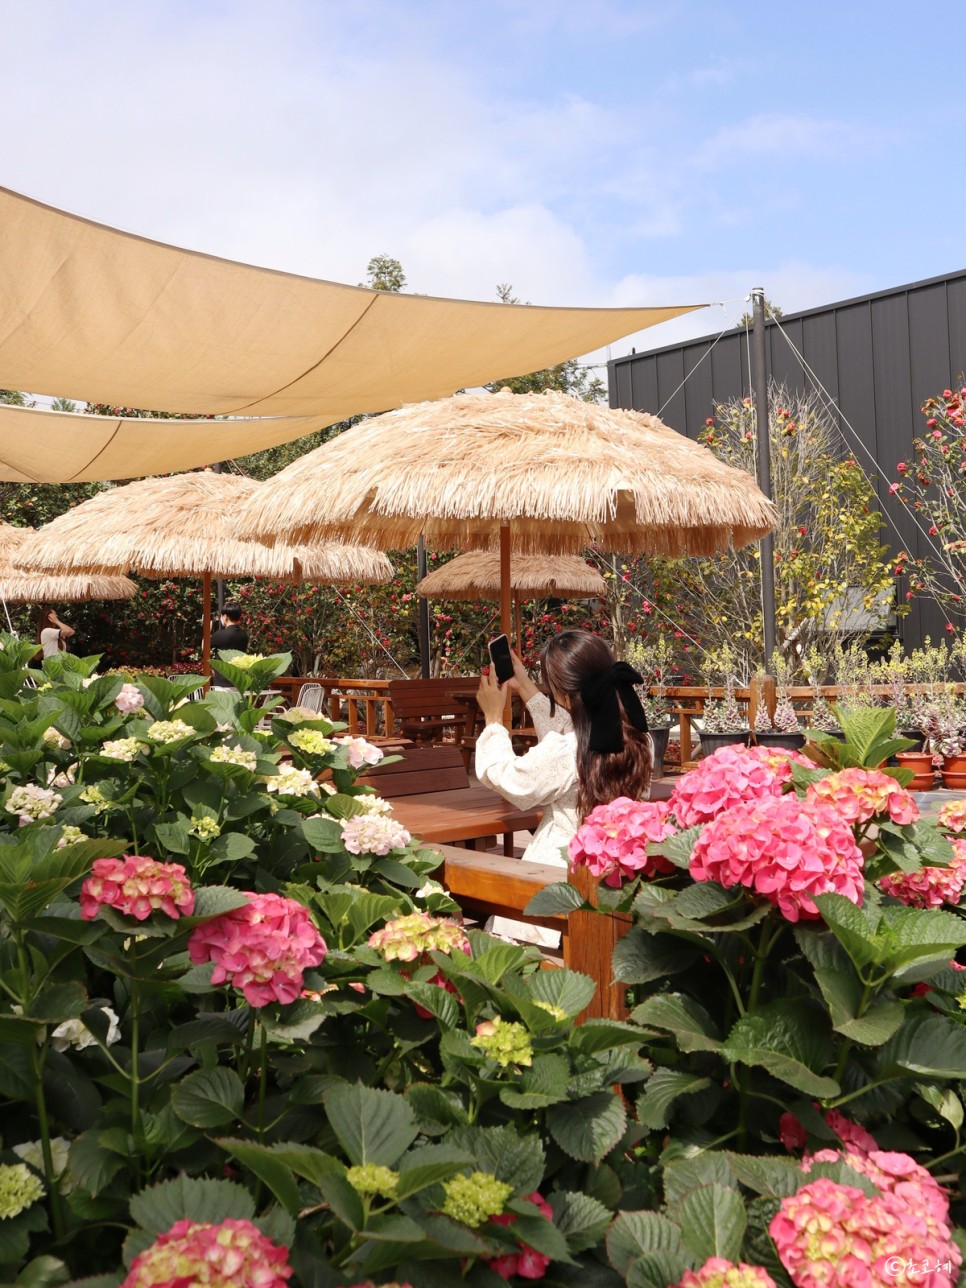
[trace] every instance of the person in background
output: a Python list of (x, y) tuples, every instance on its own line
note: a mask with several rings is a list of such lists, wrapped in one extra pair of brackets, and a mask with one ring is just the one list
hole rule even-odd
[(66, 641), (75, 634), (74, 629), (60, 620), (53, 608), (43, 606), (40, 611), (37, 635), (37, 641), (42, 647), (42, 658), (54, 657), (58, 652), (66, 650), (67, 646)]
[[(645, 714), (634, 687), (643, 678), (626, 663), (616, 662), (606, 641), (586, 631), (572, 630), (555, 635), (541, 651), (541, 672), (549, 697), (535, 686), (517, 655), (513, 654), (514, 676), (500, 687), (492, 670), (482, 676), (477, 698), (486, 723), (476, 745), (475, 766), (477, 778), (520, 809), (543, 806), (544, 815), (525, 853), (527, 860), (566, 867), (563, 850), (593, 807), (624, 796), (642, 800), (649, 793), (653, 756)], [(507, 688), (518, 693), (528, 708), (539, 741), (523, 755), (517, 756), (502, 721)]]
[[(228, 649), (247, 652), (249, 642), (247, 633), (241, 624), (242, 610), (237, 603), (227, 603), (223, 608), (220, 620), (222, 626), (211, 635), (211, 648), (213, 653), (219, 650)], [(212, 673), (211, 684), (215, 687), (232, 687), (224, 676)]]

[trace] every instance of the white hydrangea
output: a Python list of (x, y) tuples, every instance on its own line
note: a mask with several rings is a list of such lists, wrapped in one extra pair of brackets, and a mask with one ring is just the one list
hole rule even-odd
[(331, 738), (326, 737), (322, 731), (314, 729), (298, 729), (286, 738), (291, 745), (304, 752), (315, 755), (325, 755), (335, 750), (336, 744)]
[(58, 793), (50, 789), (41, 787), (35, 784), (27, 784), (13, 788), (5, 806), (7, 812), (19, 815), (22, 824), (51, 817), (62, 802), (63, 797)]
[(62, 750), (70, 747), (70, 740), (64, 736), (54, 727), (50, 726), (43, 732), (43, 743), (54, 748)]
[(57, 843), (55, 848), (60, 849), (87, 839), (86, 836), (80, 828), (74, 825), (67, 824), (63, 826), (62, 834)]
[(368, 815), (392, 815), (392, 805), (390, 801), (376, 795), (368, 794), (359, 794), (352, 797), (356, 805), (362, 807)]
[[(96, 1044), (97, 1040), (93, 1034), (79, 1018), (72, 1018), (58, 1025), (51, 1033), (51, 1046), (55, 1051), (64, 1052), (71, 1046), (80, 1051)], [(112, 1008), (105, 1006), (99, 1009), (107, 1016), (109, 1023), (108, 1032), (105, 1039), (107, 1045), (113, 1045), (121, 1039), (119, 1018)]]
[(320, 796), (319, 785), (315, 781), (310, 771), (292, 766), (280, 766), (277, 775), (268, 776), (264, 781), (268, 792), (274, 792), (280, 795), (309, 796)]
[(115, 699), (115, 705), (122, 714), (129, 714), (142, 709), (144, 705), (144, 698), (137, 686), (132, 683), (126, 682), (122, 686)]
[(146, 732), (146, 736), (158, 743), (171, 744), (193, 735), (195, 732), (194, 727), (179, 719), (168, 721), (155, 721)]
[(210, 760), (215, 763), (222, 763), (242, 766), (252, 772), (256, 771), (257, 753), (247, 750), (236, 744), (232, 746), (220, 746), (213, 749), (210, 756)]
[(347, 748), (349, 764), (354, 769), (360, 769), (364, 765), (377, 765), (384, 757), (383, 751), (362, 737), (354, 737), (346, 736), (335, 739), (336, 743)]
[(372, 854), (384, 856), (393, 851), (402, 850), (411, 842), (411, 836), (407, 829), (395, 819), (378, 815), (364, 814), (341, 820), (342, 838), (346, 850), (354, 854)]
[(137, 738), (130, 737), (121, 739), (105, 741), (101, 746), (100, 755), (106, 758), (124, 762), (132, 762), (142, 749), (142, 745)]

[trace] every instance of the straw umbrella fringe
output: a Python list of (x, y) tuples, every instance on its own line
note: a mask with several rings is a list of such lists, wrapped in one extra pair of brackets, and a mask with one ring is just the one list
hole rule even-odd
[[(515, 607), (515, 638), (519, 647), (522, 635), (521, 618), (521, 601), (549, 596), (564, 598), (599, 598), (606, 595), (606, 581), (579, 556), (510, 556), (510, 585)], [(501, 600), (501, 568), (499, 552), (474, 551), (456, 557), (418, 582), (415, 591), (426, 598)]]
[(711, 554), (759, 539), (775, 526), (776, 510), (749, 476), (722, 463), (705, 448), (681, 436), (651, 415), (596, 406), (561, 394), (515, 395), (505, 392), (498, 395), (467, 395), (405, 407), (365, 421), (299, 459), (265, 484), (232, 524), (238, 536), (295, 541), (352, 540), (392, 549), (414, 544), (420, 532), (435, 549), (493, 547), (501, 527), (512, 524), (514, 553), (575, 553), (592, 546), (613, 551), (667, 555)]
[(189, 474), (144, 479), (100, 493), (30, 534), (16, 553), (17, 566), (25, 570), (70, 573), (82, 572), (116, 575), (135, 570), (146, 577), (203, 577), (203, 671), (210, 672), (211, 580), (213, 576), (262, 577), (291, 582), (310, 580), (331, 583), (374, 583), (390, 581), (394, 570), (385, 556), (371, 550), (334, 544), (322, 549), (277, 545), (272, 548), (235, 538), (227, 530), (228, 518), (238, 506), (255, 498), (260, 484), (236, 475), (202, 471)]
[(78, 574), (71, 575), (35, 573), (35, 574), (1, 572), (0, 577), (0, 598), (9, 603), (54, 603), (92, 600), (119, 601), (133, 598), (137, 590), (135, 583), (128, 578)]
[[(579, 556), (519, 556), (514, 553), (511, 557), (510, 573), (511, 589), (515, 598), (523, 600), (552, 596), (563, 598), (586, 598), (603, 597), (606, 593), (606, 581)], [(457, 557), (431, 573), (415, 585), (417, 593), (430, 598), (442, 598), (500, 600), (500, 553), (493, 551), (474, 551)]]

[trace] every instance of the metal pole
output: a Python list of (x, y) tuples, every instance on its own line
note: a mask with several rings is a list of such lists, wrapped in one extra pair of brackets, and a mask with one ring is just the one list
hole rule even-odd
[[(425, 596), (421, 596), (419, 601), (417, 628), (420, 658), (420, 674), (423, 679), (430, 679), (430, 663), (429, 640), (430, 636), (429, 603)], [(421, 580), (427, 576), (427, 559), (423, 536), (419, 535), (417, 546), (417, 580)]]
[[(752, 381), (757, 433), (757, 473), (759, 488), (771, 500), (771, 483), (766, 344), (763, 288), (754, 288), (752, 292), (753, 308), (753, 324)], [(768, 671), (777, 642), (776, 622), (773, 536), (769, 534), (759, 542), (762, 596), (764, 658), (764, 671)]]

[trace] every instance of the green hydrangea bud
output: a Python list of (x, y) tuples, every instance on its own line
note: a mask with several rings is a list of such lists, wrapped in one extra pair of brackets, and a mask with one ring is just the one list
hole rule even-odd
[(347, 1179), (355, 1191), (364, 1197), (379, 1194), (391, 1199), (396, 1198), (399, 1179), (399, 1173), (385, 1166), (374, 1164), (351, 1166), (347, 1171)]
[(493, 1020), (477, 1024), (475, 1036), (470, 1039), (471, 1044), (504, 1068), (510, 1065), (528, 1066), (532, 1064), (532, 1047), (529, 1033), (522, 1024), (497, 1017)]
[(484, 1224), (490, 1217), (502, 1214), (506, 1202), (513, 1193), (512, 1186), (500, 1181), (491, 1174), (477, 1171), (469, 1175), (458, 1175), (443, 1183), (446, 1196), (442, 1210), (444, 1214), (472, 1228), (476, 1228)]

